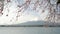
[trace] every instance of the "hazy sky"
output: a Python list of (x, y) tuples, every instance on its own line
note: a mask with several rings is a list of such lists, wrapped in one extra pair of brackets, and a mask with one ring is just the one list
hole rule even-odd
[[(16, 24), (24, 22), (31, 21), (44, 20), (48, 14), (49, 10), (47, 5), (47, 8), (44, 9), (44, 5), (45, 6), (49, 3), (46, 1), (42, 1), (44, 0), (39, 1), (40, 3), (43, 2), (41, 5), (40, 9), (38, 4), (36, 7), (38, 9), (34, 10), (33, 10), (35, 2), (37, 1), (35, 0), (31, 0), (31, 4), (30, 2), (29, 6), (26, 6), (29, 8), (25, 9), (25, 11), (24, 8), (23, 6), (23, 10), (19, 13), (20, 15), (21, 13), (20, 18), (19, 16), (17, 22), (16, 19), (17, 13), (19, 9), (17, 6), (18, 4), (21, 5), (25, 3), (26, 1), (27, 0), (22, 0), (16, 1), (18, 0), (12, 0), (11, 2), (7, 3), (5, 2), (3, 13), (4, 13), (2, 17), (0, 17), (0, 23), (2, 24), (12, 24), (16, 23), (14, 24), (18, 23)], [(43, 10), (46, 12), (42, 13), (42, 11)], [(8, 13), (9, 16), (8, 17), (6, 16)], [(25, 12), (21, 12), (23, 11), (24, 10), (24, 11)], [(9, 9), (9, 13), (8, 11)], [(20, 9), (21, 9), (21, 8), (20, 7)], [(6, 22), (7, 22), (8, 23), (6, 23)]]
[[(49, 5), (48, 3), (47, 0), (45, 1), (45, 0), (39, 0), (39, 3), (41, 4), (40, 6), (39, 5), (36, 6), (36, 10), (33, 10), (34, 7), (35, 5), (34, 5), (36, 3), (37, 0), (31, 0), (30, 4), (27, 6), (28, 8), (25, 9), (24, 6), (26, 7), (26, 5), (24, 5), (23, 7), (20, 8), (18, 8), (17, 5), (21, 5), (24, 4), (26, 2), (26, 0), (12, 0), (11, 2), (8, 3), (6, 3), (6, 1), (4, 2), (4, 10), (3, 10), (3, 14), (2, 17), (0, 17), (0, 22), (1, 24), (18, 24), (19, 23), (27, 22), (27, 21), (38, 21), (38, 20), (43, 20), (43, 21), (46, 21), (46, 17), (49, 15), (49, 9), (48, 8), (49, 8)], [(19, 13), (20, 17), (18, 17), (18, 20), (16, 21), (16, 16), (17, 16), (18, 12), (19, 9), (22, 9), (22, 11)], [(9, 16), (8, 17), (6, 16), (8, 14)], [(47, 6), (46, 8), (43, 7)], [(23, 10), (25, 11), (23, 12)], [(44, 12), (42, 12), (44, 10)], [(48, 7), (47, 4), (48, 4)], [(43, 3), (42, 2), (43, 2)], [(23, 9), (22, 9), (23, 8)]]

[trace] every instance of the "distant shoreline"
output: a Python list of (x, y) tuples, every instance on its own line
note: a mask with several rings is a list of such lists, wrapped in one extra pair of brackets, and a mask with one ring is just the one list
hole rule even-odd
[(60, 27), (60, 25), (0, 25), (0, 27)]

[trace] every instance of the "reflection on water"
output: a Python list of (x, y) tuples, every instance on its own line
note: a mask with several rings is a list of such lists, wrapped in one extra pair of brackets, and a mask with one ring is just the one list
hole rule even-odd
[(59, 34), (60, 32), (60, 27), (0, 27), (0, 34)]

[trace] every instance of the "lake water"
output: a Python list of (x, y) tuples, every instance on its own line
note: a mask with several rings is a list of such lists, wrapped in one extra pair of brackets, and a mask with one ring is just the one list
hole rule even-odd
[(0, 34), (60, 34), (60, 27), (0, 27)]

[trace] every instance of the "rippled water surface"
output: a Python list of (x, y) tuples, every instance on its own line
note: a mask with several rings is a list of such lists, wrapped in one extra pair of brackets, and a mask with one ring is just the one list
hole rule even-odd
[(60, 27), (0, 27), (0, 34), (60, 34)]

